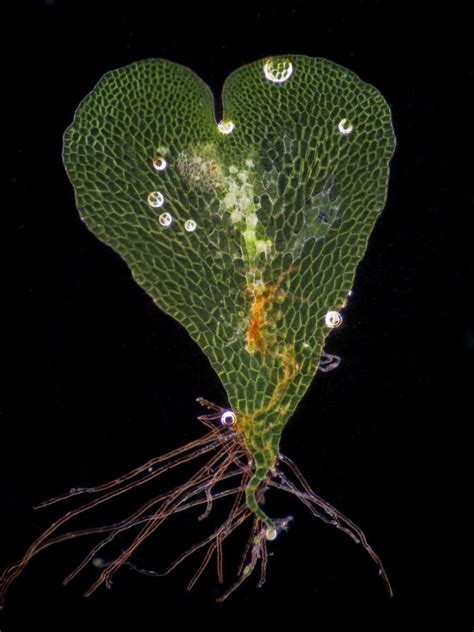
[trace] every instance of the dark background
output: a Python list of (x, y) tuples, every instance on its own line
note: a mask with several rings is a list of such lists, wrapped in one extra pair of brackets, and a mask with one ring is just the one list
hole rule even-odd
[[(164, 57), (191, 67), (219, 95), (223, 80), (234, 68), (259, 58), (287, 52), (325, 57), (347, 67), (380, 90), (392, 109), (398, 144), (392, 164), (388, 201), (360, 266), (343, 326), (330, 335), (326, 349), (343, 357), (337, 371), (318, 375), (282, 437), (282, 451), (295, 460), (316, 490), (360, 525), (382, 558), (396, 593), (390, 601), (371, 561), (359, 546), (276, 495), (268, 501), (274, 515), (294, 514), (293, 526), (273, 544), (266, 585), (258, 590), (253, 578), (223, 606), (214, 603), (219, 591), (213, 565), (190, 594), (184, 589), (200, 560), (196, 559), (166, 579), (147, 578), (125, 569), (117, 574), (113, 587), (84, 600), (81, 595), (95, 575), (92, 568), (65, 589), (60, 582), (88, 550), (88, 542), (65, 543), (38, 556), (12, 588), (0, 618), (0, 630), (158, 630), (173, 627), (267, 626), (316, 629), (347, 628), (407, 629), (407, 621), (423, 630), (446, 620), (447, 630), (470, 629), (457, 622), (466, 606), (461, 579), (449, 560), (463, 558), (462, 539), (453, 541), (444, 529), (445, 517), (459, 518), (450, 478), (457, 463), (459, 417), (455, 409), (462, 365), (474, 348), (474, 335), (460, 301), (463, 266), (449, 236), (473, 198), (469, 179), (459, 176), (466, 161), (450, 147), (453, 137), (463, 136), (466, 157), (473, 161), (468, 137), (473, 111), (464, 98), (473, 75), (467, 19), (455, 2), (438, 9), (432, 3), (350, 2), (289, 2), (279, 5), (256, 3), (102, 2), (47, 0), (2, 6), (4, 104), (2, 227), (2, 316), (7, 319), (1, 329), (3, 378), (0, 405), (1, 441), (1, 566), (14, 561), (62, 509), (30, 510), (35, 503), (75, 486), (98, 484), (199, 435), (197, 395), (225, 404), (225, 393), (207, 361), (180, 325), (160, 312), (132, 279), (124, 263), (81, 224), (61, 159), (62, 135), (79, 103), (106, 71), (146, 57)], [(183, 548), (196, 527), (195, 515), (179, 519), (138, 557), (144, 565), (158, 569)], [(238, 537), (229, 547), (229, 569), (239, 550)], [(448, 174), (454, 162), (458, 165), (455, 185)], [(456, 116), (448, 116), (448, 107), (455, 103)]]

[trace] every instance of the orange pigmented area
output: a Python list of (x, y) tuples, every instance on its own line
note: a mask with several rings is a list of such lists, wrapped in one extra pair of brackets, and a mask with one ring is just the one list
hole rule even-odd
[(258, 351), (264, 354), (267, 349), (268, 342), (265, 335), (265, 327), (269, 324), (268, 317), (268, 308), (274, 297), (277, 288), (275, 284), (270, 284), (265, 286), (259, 287), (253, 290), (253, 299), (250, 311), (250, 315), (246, 334), (247, 348), (250, 353), (254, 353)]
[(296, 270), (298, 266), (294, 265), (281, 274), (276, 282), (251, 287), (247, 286), (246, 291), (252, 297), (252, 301), (246, 335), (247, 350), (251, 353), (259, 352), (264, 353), (268, 351), (269, 339), (268, 326), (272, 324), (269, 315), (269, 308), (273, 302), (280, 302), (286, 299), (281, 289), (281, 284), (288, 275)]
[(239, 412), (236, 429), (250, 442), (251, 429), (257, 420), (272, 413), (277, 411), (279, 415), (286, 412), (282, 403), (289, 383), (302, 368), (296, 360), (293, 345), (278, 339), (272, 318), (271, 309), (273, 303), (282, 303), (287, 298), (282, 288), (282, 284), (286, 277), (298, 268), (295, 264), (279, 276), (275, 282), (258, 285), (247, 285), (246, 292), (251, 298), (246, 336), (246, 347), (248, 352), (252, 354), (258, 352), (266, 355), (275, 361), (275, 385), (269, 400), (265, 405), (250, 413), (243, 414)]
[(281, 402), (284, 397), (288, 385), (301, 368), (296, 359), (293, 346), (288, 344), (281, 352), (275, 352), (274, 357), (278, 359), (281, 365), (281, 369), (279, 377), (269, 401), (265, 406), (251, 413), (243, 414), (239, 414), (238, 417), (236, 430), (245, 436), (249, 434), (251, 428), (256, 420), (271, 413), (276, 410), (281, 410), (281, 412), (286, 412), (281, 407)]

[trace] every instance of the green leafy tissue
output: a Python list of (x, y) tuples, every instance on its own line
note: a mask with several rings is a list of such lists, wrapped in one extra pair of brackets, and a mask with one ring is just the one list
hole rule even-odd
[[(324, 371), (336, 363), (323, 350), (327, 334), (338, 325), (371, 231), (385, 203), (390, 161), (396, 145), (389, 107), (379, 92), (352, 72), (324, 59), (287, 55), (263, 59), (239, 68), (226, 79), (222, 94), (223, 120), (215, 120), (215, 103), (209, 88), (190, 69), (163, 59), (148, 59), (107, 73), (81, 103), (64, 138), (64, 164), (75, 191), (77, 207), (89, 230), (123, 257), (135, 279), (161, 309), (182, 324), (208, 358), (228, 394), (228, 409), (200, 399), (212, 413), (199, 418), (210, 428), (204, 438), (152, 461), (151, 474), (140, 468), (126, 476), (140, 484), (185, 461), (209, 453), (212, 459), (183, 485), (157, 497), (143, 514), (133, 514), (119, 527), (113, 524), (99, 549), (124, 530), (142, 524), (142, 531), (125, 551), (104, 569), (91, 591), (129, 561), (133, 552), (169, 515), (204, 503), (206, 518), (214, 500), (235, 493), (235, 501), (228, 518), (205, 542), (190, 548), (169, 569), (203, 546), (208, 547), (206, 557), (190, 587), (213, 555), (217, 555), (219, 577), (222, 581), (222, 541), (249, 518), (254, 520), (250, 538), (236, 581), (221, 599), (227, 596), (261, 563), (263, 584), (268, 542), (288, 527), (289, 519), (271, 519), (263, 509), (265, 491), (272, 486), (297, 496), (316, 516), (348, 533), (370, 553), (391, 590), (380, 560), (368, 544), (360, 528), (312, 491), (292, 461), (279, 452), (280, 435), (320, 366)], [(74, 537), (74, 533), (52, 537), (49, 529), (3, 580), (3, 590), (35, 553), (56, 540)], [(67, 494), (106, 493), (115, 484), (116, 494), (128, 491), (124, 477), (108, 484)], [(236, 476), (239, 482), (227, 492), (216, 490), (216, 484)], [(93, 505), (89, 502), (55, 523), (53, 530)]]

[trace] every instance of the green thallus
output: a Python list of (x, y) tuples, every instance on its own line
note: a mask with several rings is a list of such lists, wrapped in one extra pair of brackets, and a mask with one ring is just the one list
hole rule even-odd
[[(193, 553), (202, 552), (205, 558), (188, 586), (192, 587), (214, 554), (217, 558), (219, 581), (223, 580), (222, 550), (225, 539), (244, 523), (250, 524), (250, 537), (236, 579), (221, 597), (222, 601), (261, 564), (260, 585), (265, 579), (267, 544), (288, 526), (290, 518), (274, 519), (264, 509), (265, 492), (274, 487), (298, 497), (318, 518), (343, 530), (369, 552), (391, 592), (384, 568), (359, 527), (311, 490), (298, 469), (279, 449), (281, 433), (317, 371), (337, 367), (338, 359), (322, 351), (328, 332), (341, 323), (341, 315), (372, 228), (385, 203), (390, 159), (396, 146), (389, 108), (379, 92), (349, 71), (325, 59), (289, 55), (260, 60), (236, 70), (225, 82), (222, 97), (224, 115), (220, 122), (215, 122), (213, 97), (207, 86), (189, 69), (162, 59), (147, 60), (107, 73), (79, 107), (64, 137), (64, 164), (75, 190), (78, 211), (89, 229), (124, 258), (136, 280), (160, 308), (180, 322), (204, 352), (227, 391), (229, 407), (221, 407), (199, 397), (209, 413), (199, 418), (209, 430), (202, 438), (153, 460), (120, 478), (95, 488), (75, 489), (42, 505), (87, 493), (88, 502), (60, 518), (30, 547), (21, 561), (6, 570), (1, 580), (2, 595), (32, 557), (51, 544), (87, 533), (106, 534), (65, 581), (69, 581), (90, 561), (102, 571), (86, 595), (103, 583), (109, 586), (113, 575), (124, 563), (148, 575), (164, 574), (136, 567), (130, 556), (172, 514), (203, 506), (207, 518), (215, 501), (225, 497), (234, 499), (228, 518), (204, 540), (192, 546), (163, 572), (167, 573)], [(79, 514), (205, 454), (210, 459), (178, 487), (159, 494), (120, 523), (60, 534), (60, 528)], [(140, 530), (117, 558), (105, 565), (96, 555), (118, 535), (135, 527)]]

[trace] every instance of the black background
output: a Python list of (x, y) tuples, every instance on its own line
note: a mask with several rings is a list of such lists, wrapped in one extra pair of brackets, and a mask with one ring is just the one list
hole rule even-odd
[[(0, 630), (158, 630), (172, 627), (270, 626), (277, 629), (356, 629), (376, 624), (378, 630), (407, 629), (408, 622), (423, 630), (446, 619), (450, 630), (464, 629), (455, 621), (465, 606), (460, 580), (448, 563), (459, 543), (449, 539), (441, 524), (454, 502), (448, 477), (457, 459), (452, 440), (459, 427), (453, 406), (461, 361), (472, 352), (474, 336), (457, 299), (448, 298), (459, 288), (463, 272), (449, 234), (473, 196), (465, 190), (455, 205), (449, 172), (453, 162), (465, 162), (449, 148), (453, 136), (467, 135), (473, 114), (463, 95), (472, 77), (467, 19), (453, 2), (438, 10), (431, 3), (347, 2), (289, 2), (279, 5), (256, 3), (108, 2), (48, 1), (19, 2), (3, 10), (4, 147), (2, 220), (3, 290), (2, 364), (7, 373), (1, 395), (1, 565), (14, 561), (62, 509), (31, 511), (33, 504), (78, 485), (94, 485), (200, 435), (195, 398), (201, 395), (224, 405), (226, 395), (204, 356), (179, 325), (159, 311), (131, 278), (124, 262), (81, 224), (61, 161), (62, 135), (80, 101), (107, 70), (147, 57), (164, 57), (191, 67), (219, 95), (223, 80), (234, 68), (267, 55), (289, 52), (328, 58), (347, 67), (380, 90), (392, 109), (398, 144), (392, 167), (388, 200), (357, 273), (353, 296), (341, 327), (330, 335), (326, 349), (343, 357), (337, 371), (318, 375), (282, 436), (282, 451), (295, 460), (316, 490), (361, 525), (384, 562), (396, 595), (390, 600), (372, 562), (359, 546), (275, 495), (269, 501), (273, 515), (294, 514), (293, 527), (273, 545), (266, 586), (257, 589), (253, 578), (224, 605), (215, 604), (218, 589), (213, 565), (190, 594), (184, 587), (200, 561), (196, 559), (167, 578), (152, 579), (122, 569), (110, 590), (101, 589), (88, 600), (81, 595), (95, 575), (93, 568), (65, 589), (60, 580), (87, 551), (87, 541), (60, 545), (39, 556), (12, 587), (0, 620)], [(195, 528), (195, 515), (178, 520), (146, 549), (138, 560), (155, 569), (182, 549)], [(238, 539), (229, 545), (227, 583), (239, 548)], [(471, 183), (459, 177), (454, 187), (458, 191)], [(456, 102), (455, 118), (448, 118), (447, 106)]]

